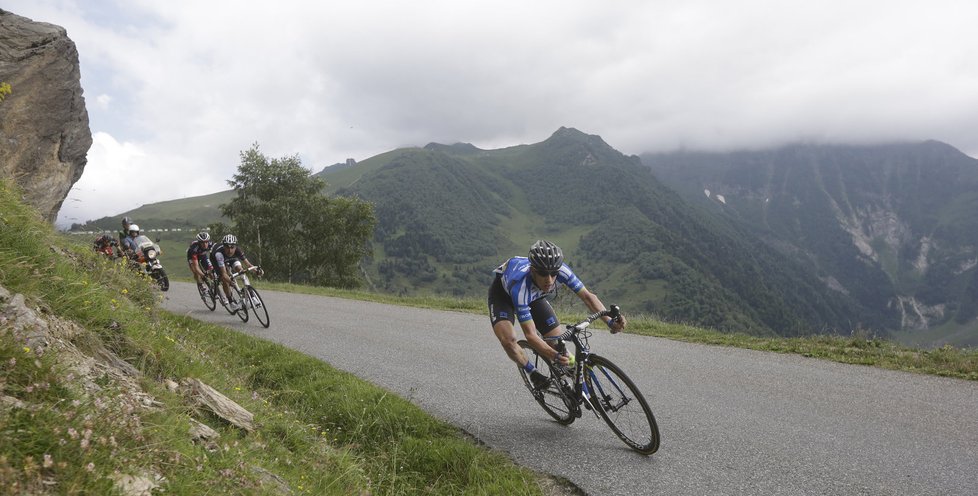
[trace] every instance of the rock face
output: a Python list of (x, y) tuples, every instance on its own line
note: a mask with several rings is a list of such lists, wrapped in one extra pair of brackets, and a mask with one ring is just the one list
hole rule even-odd
[(0, 177), (16, 182), (24, 191), (24, 200), (53, 223), (69, 190), (82, 174), (92, 140), (87, 111), (82, 93), (77, 49), (63, 27), (37, 22), (0, 9), (0, 82), (9, 83), (12, 91), (0, 104)]

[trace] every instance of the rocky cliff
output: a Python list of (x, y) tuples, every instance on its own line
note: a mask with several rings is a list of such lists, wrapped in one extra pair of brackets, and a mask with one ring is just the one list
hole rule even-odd
[(69, 190), (80, 177), (87, 162), (86, 154), (93, 143), (80, 80), (78, 53), (75, 45), (68, 37), (65, 29), (51, 24), (33, 21), (0, 9), (0, 82), (8, 83), (12, 91), (0, 104), (0, 178), (12, 179), (24, 190), (24, 201), (39, 210), (49, 221), (53, 222)]

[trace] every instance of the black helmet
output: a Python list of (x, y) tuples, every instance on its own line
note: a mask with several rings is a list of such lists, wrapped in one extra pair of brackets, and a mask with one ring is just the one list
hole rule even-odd
[(539, 240), (530, 247), (528, 257), (531, 267), (539, 271), (554, 272), (561, 268), (563, 261), (563, 255), (561, 250), (557, 245), (545, 240)]
[(125, 227), (129, 226), (132, 222), (131, 218), (127, 216), (122, 218), (122, 225)]

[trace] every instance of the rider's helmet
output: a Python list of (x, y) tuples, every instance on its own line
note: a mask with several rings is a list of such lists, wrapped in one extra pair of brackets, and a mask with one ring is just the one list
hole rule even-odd
[(196, 235), (196, 239), (201, 242), (206, 242), (210, 241), (210, 236), (208, 232), (204, 231), (202, 231)]
[(132, 223), (132, 219), (127, 216), (122, 218), (122, 225), (124, 228), (128, 228), (131, 224)]
[(528, 258), (532, 268), (542, 272), (556, 272), (561, 268), (563, 261), (563, 255), (561, 250), (557, 245), (545, 240), (539, 240), (532, 245), (529, 251)]
[(232, 234), (228, 234), (223, 237), (222, 241), (224, 244), (231, 245), (236, 245), (237, 243), (237, 237)]
[(134, 235), (138, 235), (140, 230), (139, 226), (135, 224), (130, 224), (128, 229), (128, 233), (130, 236)]

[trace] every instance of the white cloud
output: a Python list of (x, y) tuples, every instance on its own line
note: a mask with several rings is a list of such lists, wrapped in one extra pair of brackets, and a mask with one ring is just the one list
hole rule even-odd
[(95, 99), (96, 103), (101, 110), (106, 110), (111, 102), (112, 98), (108, 95), (104, 94), (99, 94)]
[[(399, 146), (466, 141), (486, 149), (541, 141), (562, 125), (600, 136), (626, 154), (682, 148), (716, 149), (771, 146), (796, 140), (846, 142), (938, 139), (978, 156), (978, 43), (978, 3), (937, 0), (928, 3), (874, 0), (809, 2), (765, 0), (680, 2), (621, 0), (609, 2), (558, 1), (477, 3), (450, 1), (398, 2), (363, 0), (357, 2), (135, 1), (7, 0), (5, 10), (63, 26), (78, 45), (93, 131), (107, 133), (123, 143), (135, 143), (161, 174), (152, 196), (166, 199), (221, 190), (237, 166), (239, 152), (257, 141), (271, 157), (297, 153), (312, 170), (352, 157), (360, 160)], [(112, 167), (94, 149), (82, 180), (94, 181)], [(119, 202), (105, 204), (97, 216), (121, 213)]]

